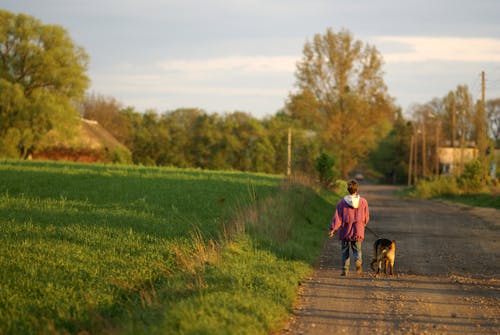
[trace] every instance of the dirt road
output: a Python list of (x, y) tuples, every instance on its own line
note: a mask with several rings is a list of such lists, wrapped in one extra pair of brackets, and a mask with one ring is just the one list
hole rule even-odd
[(395, 187), (361, 185), (361, 194), (368, 199), (371, 212), (370, 228), (378, 236), (397, 240), (395, 276), (382, 276), (375, 278), (369, 267), (375, 235), (366, 230), (363, 246), (363, 275), (357, 276), (353, 268), (349, 277), (340, 277), (340, 243), (336, 238), (327, 240), (324, 251), (316, 267), (313, 277), (302, 285), (299, 299), (292, 318), (281, 334), (465, 334), (500, 334), (500, 210), (478, 210), (463, 206), (423, 200), (401, 199), (392, 195)]

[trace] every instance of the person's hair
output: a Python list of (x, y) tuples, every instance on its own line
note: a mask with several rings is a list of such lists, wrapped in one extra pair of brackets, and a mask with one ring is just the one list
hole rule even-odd
[(358, 192), (359, 185), (357, 181), (353, 179), (351, 180), (349, 180), (347, 184), (347, 188), (348, 192), (352, 195)]

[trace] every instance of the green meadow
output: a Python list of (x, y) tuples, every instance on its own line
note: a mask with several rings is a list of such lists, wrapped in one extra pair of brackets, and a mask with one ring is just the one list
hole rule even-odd
[(304, 184), (285, 182), (281, 176), (232, 172), (41, 162), (7, 161), (0, 162), (0, 334), (267, 334), (280, 328), (291, 310), (299, 283), (310, 274), (312, 262), (318, 257), (337, 195), (321, 193)]

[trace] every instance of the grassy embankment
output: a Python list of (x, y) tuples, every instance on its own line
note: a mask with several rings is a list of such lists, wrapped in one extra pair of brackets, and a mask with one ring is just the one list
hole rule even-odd
[(440, 199), (465, 204), (471, 206), (483, 207), (500, 209), (500, 198), (498, 195), (498, 186), (492, 185), (469, 188), (466, 183), (459, 184), (456, 177), (441, 176), (430, 180), (420, 180), (417, 185), (404, 191), (404, 195), (418, 198), (429, 199)]
[(443, 175), (437, 176), (427, 179), (420, 179), (413, 188), (409, 189), (405, 192), (408, 195), (415, 197), (431, 199), (442, 199), (450, 201), (457, 202), (472, 206), (486, 207), (500, 209), (500, 202), (498, 181), (488, 178), (484, 178), (484, 168), (478, 160), (474, 160), (465, 164), (461, 175)]
[(441, 199), (464, 204), (471, 206), (480, 207), (493, 208), (500, 209), (500, 197), (497, 195), (489, 193), (483, 193), (479, 194), (475, 194), (455, 195), (445, 195), (438, 197)]
[(28, 162), (0, 161), (0, 299), (0, 334), (54, 334), (58, 333), (169, 334), (264, 334), (277, 329), (292, 307), (298, 283), (310, 273), (311, 263), (319, 254), (335, 198), (332, 194), (320, 196), (310, 188), (299, 185), (283, 184), (281, 177), (231, 172), (208, 172), (189, 170)]

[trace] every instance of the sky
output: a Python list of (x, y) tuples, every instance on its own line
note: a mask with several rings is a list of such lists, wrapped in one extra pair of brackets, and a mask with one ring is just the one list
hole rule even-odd
[(90, 57), (88, 72), (91, 82), (90, 92), (115, 98), (125, 106), (131, 106), (140, 112), (152, 109), (160, 113), (179, 108), (200, 108), (210, 113), (247, 112), (258, 118), (272, 116), (283, 107), (289, 94), (296, 90), (295, 65), (301, 60), (304, 44), (318, 34), (324, 34), (329, 27), (335, 32), (345, 29), (351, 32), (356, 40), (375, 46), (384, 59), (384, 80), (394, 101), (407, 114), (413, 104), (423, 104), (435, 98), (441, 98), (460, 85), (467, 85), (475, 100), (481, 98), (481, 71), (486, 73), (486, 99), (500, 98), (500, 0), (302, 0), (4, 0), (0, 0), (0, 9), (32, 15), (46, 24), (56, 24), (64, 27), (76, 44), (84, 48)]

